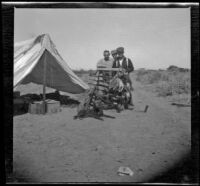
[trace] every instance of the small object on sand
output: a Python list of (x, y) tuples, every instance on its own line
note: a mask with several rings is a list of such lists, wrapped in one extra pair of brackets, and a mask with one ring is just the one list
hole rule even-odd
[(147, 112), (149, 105), (146, 105), (144, 111), (145, 112)]
[(139, 112), (143, 112), (146, 113), (149, 107), (150, 106), (145, 104), (141, 102), (137, 104), (135, 108), (135, 110)]
[(190, 104), (178, 103), (172, 102), (171, 105), (174, 105), (182, 107), (190, 107), (191, 105)]
[(133, 176), (134, 172), (128, 167), (119, 167), (118, 172), (119, 175), (122, 176), (126, 175)]

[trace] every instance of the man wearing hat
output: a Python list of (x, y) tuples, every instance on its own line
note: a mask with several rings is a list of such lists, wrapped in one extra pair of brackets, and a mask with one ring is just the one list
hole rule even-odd
[(118, 60), (117, 59), (117, 50), (112, 50), (111, 53), (112, 56), (114, 61)]
[(118, 61), (117, 59), (115, 66), (116, 64), (117, 68), (121, 67), (125, 69), (128, 73), (132, 73), (130, 72), (134, 71), (134, 68), (131, 60), (130, 59), (125, 57), (124, 54), (124, 48), (122, 47), (118, 47), (116, 51), (117, 51), (118, 59)]
[[(134, 67), (131, 60), (128, 58), (124, 56), (124, 49), (123, 47), (119, 47), (115, 50), (117, 51), (117, 60), (113, 62), (113, 68), (121, 68), (125, 69), (126, 73), (127, 71), (127, 75), (126, 77), (128, 82), (130, 83), (130, 87), (133, 92), (132, 82), (130, 78), (130, 73), (134, 71)], [(132, 102), (132, 100), (130, 104), (133, 105)]]
[[(116, 64), (117, 58), (117, 50), (113, 50), (112, 49), (111, 54), (113, 58), (113, 66), (115, 64)], [(117, 73), (115, 72), (113, 72), (112, 75), (113, 76)], [(116, 67), (112, 66), (112, 68), (118, 68)], [(116, 66), (116, 65), (115, 65), (115, 66)]]

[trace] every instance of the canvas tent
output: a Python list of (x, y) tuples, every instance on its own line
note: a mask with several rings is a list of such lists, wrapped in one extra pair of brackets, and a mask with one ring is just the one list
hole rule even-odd
[(78, 77), (70, 68), (67, 64), (62, 58), (59, 54), (54, 44), (50, 38), (48, 34), (44, 34), (35, 38), (14, 44), (14, 91), (18, 85), (22, 84), (26, 84), (31, 82), (44, 85), (48, 87), (53, 88), (60, 91), (69, 93), (78, 94), (83, 92), (90, 87)]

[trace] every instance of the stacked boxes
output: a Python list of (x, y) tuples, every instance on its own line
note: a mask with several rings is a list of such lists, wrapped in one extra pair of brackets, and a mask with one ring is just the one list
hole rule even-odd
[(51, 100), (46, 100), (45, 105), (45, 110), (44, 112), (43, 105), (43, 101), (37, 101), (33, 103), (30, 103), (29, 106), (29, 113), (34, 114), (42, 114), (49, 113), (47, 114), (56, 113), (60, 112), (60, 103), (59, 101)]

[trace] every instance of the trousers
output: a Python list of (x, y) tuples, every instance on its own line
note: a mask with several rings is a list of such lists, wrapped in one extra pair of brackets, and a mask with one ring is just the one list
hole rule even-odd
[(130, 85), (131, 90), (133, 90), (132, 82), (130, 77), (130, 73), (129, 72), (126, 76), (126, 79), (127, 81)]

